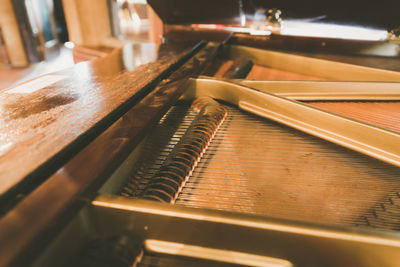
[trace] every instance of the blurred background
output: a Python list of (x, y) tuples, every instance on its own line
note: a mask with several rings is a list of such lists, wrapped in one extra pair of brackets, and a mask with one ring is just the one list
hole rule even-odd
[[(197, 1), (177, 0), (106, 0), (0, 0), (0, 90), (44, 74), (67, 68), (78, 62), (90, 60), (107, 54), (129, 43), (141, 42), (158, 44), (163, 42), (163, 36), (169, 38), (168, 33), (181, 30), (191, 33), (204, 29), (219, 30), (265, 36), (292, 36), (370, 41), (384, 41), (378, 54), (386, 56), (395, 56), (399, 55), (400, 31), (398, 20), (398, 3), (393, 0), (382, 0), (378, 2), (372, 2), (337, 0), (335, 6), (328, 7), (324, 1), (306, 0), (300, 2), (292, 0), (210, 0)], [(149, 3), (158, 10), (158, 15), (154, 12)], [(388, 36), (395, 42), (386, 43)]]
[[(97, 1), (53, 0), (0, 0), (0, 91), (11, 86), (47, 73), (67, 68), (78, 62), (92, 59), (103, 55), (109, 52), (114, 48), (120, 46), (125, 42), (152, 42), (149, 32), (151, 14), (152, 10), (148, 7), (146, 0), (115, 0)], [(97, 16), (100, 7), (100, 2), (107, 4), (105, 16), (109, 19), (110, 30), (106, 27), (99, 29), (98, 35), (110, 35), (110, 43), (103, 43), (91, 44), (90, 41), (74, 42), (70, 40), (66, 19), (66, 12), (70, 19), (73, 38), (76, 37), (76, 31), (84, 31), (82, 25), (73, 25), (78, 22), (87, 26), (94, 26), (91, 22), (84, 23), (84, 14), (74, 14), (84, 10), (90, 20), (90, 12)], [(100, 25), (105, 18), (100, 17), (97, 19)], [(116, 42), (114, 38), (122, 42)]]

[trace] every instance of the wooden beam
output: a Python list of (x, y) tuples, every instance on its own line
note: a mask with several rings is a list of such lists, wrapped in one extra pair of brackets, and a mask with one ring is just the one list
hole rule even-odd
[(99, 46), (103, 44), (106, 39), (112, 37), (111, 23), (108, 4), (107, 0), (63, 0), (64, 9), (70, 40), (78, 45), (89, 46)]
[(149, 33), (149, 38), (150, 42), (158, 44), (162, 43), (162, 37), (164, 33), (164, 27), (163, 23), (159, 17), (149, 5), (148, 6), (148, 10), (150, 25)]
[(22, 39), (19, 31), (18, 24), (12, 4), (11, 0), (0, 0), (0, 27), (2, 30), (6, 49), (10, 62), (13, 67), (26, 67), (29, 63), (25, 51)]

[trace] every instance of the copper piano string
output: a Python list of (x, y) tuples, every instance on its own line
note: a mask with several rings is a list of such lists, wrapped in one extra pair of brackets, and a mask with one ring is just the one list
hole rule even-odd
[(355, 221), (355, 225), (382, 229), (393, 230), (400, 230), (400, 188), (398, 187), (397, 189), (395, 188), (381, 201), (377, 204), (365, 214), (361, 216)]
[[(258, 118), (244, 114), (233, 108), (229, 108), (229, 115), (224, 125), (216, 135), (213, 142), (194, 171), (190, 181), (186, 185), (176, 203), (187, 206), (236, 211), (270, 216), (274, 217), (317, 221), (330, 224), (352, 225), (367, 210), (386, 195), (391, 189), (399, 186), (397, 168), (385, 164), (327, 142), (318, 140), (299, 132), (289, 132), (288, 128), (264, 121)], [(307, 198), (308, 202), (300, 204), (301, 194)], [(258, 129), (251, 134), (248, 129)], [(324, 199), (323, 194), (327, 194)]]
[[(254, 213), (258, 213), (263, 209), (264, 203), (258, 203), (251, 194), (249, 196), (248, 179), (235, 176), (236, 173), (241, 171), (241, 167), (246, 167), (246, 173), (249, 175), (255, 175), (259, 170), (259, 166), (266, 163), (261, 160), (255, 160), (247, 161), (242, 158), (238, 159), (232, 157), (232, 151), (239, 149), (243, 149), (250, 153), (257, 152), (257, 146), (250, 146), (244, 142), (240, 142), (239, 137), (231, 138), (232, 145), (228, 146), (226, 136), (221, 138), (217, 133), (214, 139), (214, 145), (211, 145), (203, 156), (196, 169), (192, 170), (192, 175), (196, 176), (196, 173), (208, 172), (202, 163), (211, 161), (215, 155), (225, 156), (225, 161), (229, 157), (229, 167), (224, 166), (224, 159), (219, 163), (214, 166), (214, 177), (223, 178), (210, 180), (205, 184), (197, 184), (192, 181), (187, 183), (182, 193), (192, 190), (199, 192), (203, 190), (208, 192), (215, 191), (215, 195), (219, 195), (214, 199), (209, 200), (209, 193), (201, 197), (198, 193), (194, 194), (190, 200), (186, 201), (184, 193), (178, 198), (178, 202), (188, 205), (195, 205), (192, 200), (199, 201), (196, 203), (209, 203), (211, 208), (220, 207), (227, 204), (232, 210), (238, 210), (231, 206), (239, 206), (239, 211), (243, 211), (252, 213), (250, 206), (259, 210)], [(375, 164), (371, 164), (373, 172), (382, 172), (387, 174), (378, 175), (383, 178), (381, 186), (376, 195), (369, 200), (367, 196), (358, 207), (350, 208), (349, 213), (358, 209), (366, 210), (385, 196), (388, 187), (396, 188), (398, 184), (391, 184), (396, 176), (391, 174), (385, 170), (386, 166)], [(285, 147), (281, 147), (279, 151), (285, 153), (283, 155), (275, 153), (269, 156), (269, 161), (268, 167), (271, 171), (280, 173), (281, 168), (275, 164), (287, 159), (286, 153), (293, 152), (288, 146), (285, 152)], [(321, 172), (311, 169), (303, 168), (301, 159), (291, 159), (291, 163), (298, 164), (290, 166), (290, 171), (299, 172), (304, 176), (309, 175), (311, 176)], [(315, 164), (322, 168), (333, 168), (332, 161), (329, 157), (334, 154), (332, 152), (321, 150), (318, 155), (325, 155), (320, 159), (313, 158)], [(343, 209), (346, 205), (345, 201), (354, 201), (354, 196), (340, 195), (341, 202), (335, 204), (328, 212), (332, 215), (336, 212), (338, 214), (342, 213)], [(353, 224), (358, 216), (364, 213), (360, 211), (345, 218), (330, 220), (326, 218), (322, 220), (328, 223)], [(296, 206), (290, 206), (280, 212), (266, 215), (281, 217), (287, 217), (290, 210), (296, 212)], [(362, 167), (367, 163), (362, 157), (354, 156), (352, 165)], [(357, 176), (353, 169), (345, 168), (339, 173), (344, 176)], [(172, 150), (173, 146), (164, 150), (158, 161), (160, 165)], [(279, 181), (279, 185), (290, 187), (298, 186), (298, 184), (286, 180), (284, 181)], [(349, 159), (340, 157), (335, 160), (336, 164), (349, 164)], [(303, 144), (302, 150), (315, 152), (312, 145)], [(347, 184), (341, 184), (341, 187), (347, 190), (351, 190), (354, 184), (351, 183)], [(347, 83), (336, 83), (320, 83), (324, 85), (344, 86)], [(364, 177), (362, 182), (371, 183), (368, 180), (369, 175), (377, 175), (371, 173)], [(373, 83), (367, 83), (372, 88), (371, 95), (376, 94)], [(328, 185), (325, 186), (317, 183), (316, 187), (328, 189)], [(227, 187), (227, 183), (232, 182), (236, 185), (231, 188)], [(281, 138), (277, 134), (275, 142), (280, 143)], [(360, 82), (356, 85), (364, 87), (366, 83)], [(394, 95), (384, 95), (384, 100)], [(352, 98), (361, 96), (353, 93)], [(367, 194), (370, 198), (372, 193), (367, 191)], [(248, 127), (245, 122), (242, 126), (244, 128)], [(220, 143), (217, 149), (215, 146), (216, 143)], [(272, 128), (269, 133), (276, 131)], [(386, 87), (392, 84), (384, 84)], [(226, 177), (230, 175), (235, 178)], [(242, 202), (240, 205), (235, 202)], [(239, 128), (237, 133), (241, 133)], [(268, 139), (272, 135), (267, 135)], [(306, 152), (303, 156), (308, 156)], [(307, 207), (312, 207), (315, 203)], [(355, 225), (360, 225), (357, 221)], [(272, 137), (276, 137), (273, 133)]]
[(371, 102), (361, 101), (343, 102), (322, 101), (318, 102), (307, 102), (311, 105), (333, 112), (344, 115), (364, 121), (370, 123), (382, 126), (383, 127), (400, 132), (400, 102), (396, 101), (388, 102), (390, 101), (380, 102)]
[(171, 108), (164, 116), (157, 125), (154, 131), (150, 133), (144, 145), (141, 160), (134, 170), (129, 178), (121, 189), (120, 194), (126, 197), (138, 197), (144, 190), (152, 176), (156, 174), (162, 164), (190, 126), (192, 122), (197, 115), (197, 113), (194, 109), (187, 105), (179, 105)]
[(241, 109), (254, 114), (277, 122), (340, 145), (396, 166), (400, 166), (400, 151), (398, 146), (390, 146), (391, 143), (395, 144), (399, 142), (400, 136), (398, 133), (382, 128), (378, 126), (358, 121), (358, 120), (328, 112), (312, 106), (272, 94), (264, 92), (233, 82), (222, 80), (197, 79), (187, 92), (188, 97), (208, 96), (231, 104), (237, 106)]
[[(176, 201), (179, 205), (237, 211), (277, 217), (317, 221), (330, 224), (351, 225), (371, 207), (381, 200), (394, 188), (398, 187), (398, 169), (327, 142), (255, 116), (244, 113), (230, 106), (224, 106), (230, 112), (213, 139)], [(154, 156), (153, 162), (145, 162), (146, 168), (134, 172), (122, 191), (122, 195), (129, 197), (138, 197), (158, 170), (192, 122), (196, 115), (194, 110), (178, 104), (164, 117), (157, 129), (148, 140), (149, 145), (145, 150)], [(299, 202), (295, 198), (307, 191), (310, 198), (304, 208), (298, 208)], [(336, 190), (338, 195), (322, 202), (318, 198), (322, 191), (329, 195)], [(160, 140), (169, 136), (173, 138), (167, 142)], [(129, 184), (139, 184), (128, 191)], [(330, 205), (324, 212), (320, 207)], [(313, 192), (318, 192), (315, 197), (311, 197)], [(162, 143), (166, 143), (165, 147), (158, 147)], [(260, 193), (255, 189), (263, 189)], [(172, 122), (178, 124), (173, 127)]]
[(219, 107), (215, 101), (207, 98), (201, 98), (194, 101), (192, 107), (200, 113), (182, 137), (181, 141), (177, 143), (156, 174), (152, 178), (142, 194), (142, 198), (174, 203), (176, 198), (189, 178), (201, 157), (210, 143), (213, 137), (226, 116), (226, 112), (224, 108)]

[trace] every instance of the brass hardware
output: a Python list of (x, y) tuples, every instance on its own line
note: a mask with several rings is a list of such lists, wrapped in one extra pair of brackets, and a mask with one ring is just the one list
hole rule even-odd
[(349, 82), (343, 81), (339, 82), (331, 81), (272, 81), (266, 80), (262, 81), (250, 80), (238, 80), (237, 82), (243, 85), (257, 89), (263, 92), (271, 93), (291, 99), (307, 101), (326, 100), (396, 100), (400, 100), (400, 83), (390, 82)]
[(400, 239), (399, 235), (382, 231), (374, 231), (365, 229), (347, 228), (336, 228), (283, 220), (272, 219), (258, 216), (212, 210), (190, 208), (149, 201), (102, 195), (93, 201), (89, 213), (93, 223), (98, 231), (107, 235), (128, 230), (137, 234), (145, 240), (153, 239), (162, 241), (186, 244), (194, 247), (198, 246), (218, 250), (226, 250), (262, 256), (284, 259), (297, 266), (396, 266), (400, 259)]
[(285, 260), (263, 256), (220, 249), (216, 249), (173, 242), (169, 242), (149, 239), (144, 241), (145, 250), (151, 253), (170, 254), (168, 255), (180, 256), (203, 259), (229, 263), (234, 264), (239, 264), (247, 266), (272, 267), (292, 267), (293, 265), (289, 262)]

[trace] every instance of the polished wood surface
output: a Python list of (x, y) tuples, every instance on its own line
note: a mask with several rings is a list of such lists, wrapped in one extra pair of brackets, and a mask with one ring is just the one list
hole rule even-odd
[(0, 63), (0, 92), (7, 88), (7, 87), (11, 86), (30, 73), (32, 71), (28, 68), (11, 68)]
[(36, 64), (31, 64), (27, 67), (23, 68), (11, 68), (0, 64), (0, 93), (9, 89), (9, 87), (15, 86), (40, 76), (50, 73), (66, 69), (72, 67), (74, 64), (72, 53), (72, 50), (63, 46), (56, 46), (47, 50), (46, 55), (46, 60)]
[(164, 38), (168, 40), (200, 40), (211, 41), (222, 42), (228, 39), (233, 33), (229, 31), (224, 30), (212, 29), (205, 29), (179, 25), (165, 25), (165, 31)]
[(97, 47), (76, 46), (73, 49), (73, 59), (75, 63), (92, 60), (100, 57), (104, 57), (116, 50), (118, 48), (104, 47), (103, 46)]
[(91, 140), (131, 107), (136, 102), (150, 91), (151, 85), (164, 77), (182, 61), (193, 46), (188, 44), (159, 46), (143, 44), (139, 45), (130, 45), (114, 52), (107, 57), (98, 59), (92, 62), (78, 64), (73, 68), (40, 78), (21, 86), (4, 91), (0, 95), (0, 166), (0, 199), (13, 197), (14, 193), (23, 194), (42, 181), (82, 148), (84, 144)]
[[(92, 198), (104, 180), (110, 176), (138, 143), (152, 124), (158, 121), (172, 104), (176, 101), (185, 88), (185, 84), (190, 77), (199, 75), (208, 62), (213, 59), (218, 50), (218, 44), (209, 44), (202, 49), (171, 75), (153, 88), (152, 92), (145, 97), (66, 164), (24, 199), (0, 220), (0, 246), (5, 249), (0, 250), (0, 266), (12, 264), (16, 266), (24, 265), (32, 260), (58, 229), (66, 224), (72, 213)], [(147, 65), (148, 71), (144, 68), (139, 69), (143, 74), (138, 76), (146, 80), (140, 82), (129, 76), (135, 82), (142, 86), (149, 79), (142, 76), (150, 75), (149, 71), (155, 71), (154, 67), (165, 66), (165, 61), (163, 65), (152, 63)], [(122, 86), (122, 82), (127, 83), (128, 79), (117, 78), (118, 85)], [(197, 46), (192, 52), (196, 52), (202, 46)], [(17, 256), (24, 250), (24, 257)]]

